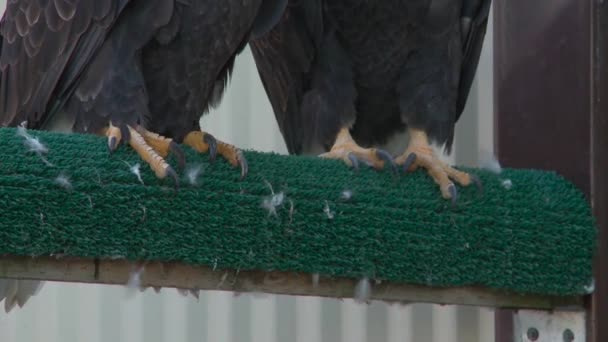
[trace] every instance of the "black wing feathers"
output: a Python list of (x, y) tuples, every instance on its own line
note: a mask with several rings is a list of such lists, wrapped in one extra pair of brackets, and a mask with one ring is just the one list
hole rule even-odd
[(287, 6), (289, 0), (262, 0), (262, 3), (260, 7), (252, 28), (252, 38), (258, 38), (267, 33), (276, 25), (281, 18)]
[(62, 0), (47, 1), (33, 0), (9, 1), (0, 25), (0, 32), (3, 42), (0, 57), (0, 126), (13, 125), (27, 120), (30, 127), (39, 127), (45, 120), (50, 99), (54, 96), (60, 101), (67, 96), (70, 89), (102, 43), (109, 29), (129, 0), (102, 0), (88, 1), (76, 0), (72, 1)]
[(309, 88), (311, 68), (323, 38), (323, 16), (321, 0), (306, 0), (295, 3), (290, 2), (278, 24), (267, 34), (257, 39), (253, 39), (250, 45), (261, 80), (271, 103), (280, 129), (286, 142), (288, 150), (292, 153), (301, 153), (304, 138), (300, 121), (303, 120), (300, 106), (302, 103), (305, 91)]
[(461, 26), (463, 45), (463, 59), (460, 77), (459, 92), (457, 102), (456, 121), (460, 117), (465, 106), (473, 80), (475, 76), (480, 57), (483, 42), (486, 32), (488, 18), (491, 4), (491, 0), (464, 0), (461, 19)]

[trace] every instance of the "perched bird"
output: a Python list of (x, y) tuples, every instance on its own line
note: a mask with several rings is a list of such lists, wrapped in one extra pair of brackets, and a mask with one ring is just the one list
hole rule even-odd
[[(280, 21), (268, 34), (252, 40), (250, 44), (260, 77), (267, 93), (289, 152), (293, 154), (316, 154), (324, 152), (321, 157), (339, 159), (356, 168), (361, 160), (377, 169), (389, 164), (395, 171), (398, 165), (411, 172), (419, 167), (425, 168), (438, 185), (444, 198), (456, 201), (457, 191), (454, 181), (464, 186), (480, 182), (475, 176), (456, 170), (440, 160), (431, 147), (432, 143), (445, 146), (446, 153), (451, 151), (454, 135), (454, 127), (464, 108), (477, 67), (486, 30), (491, 0), (308, 0), (304, 1), (290, 1)], [(393, 146), (398, 148), (395, 159), (386, 151)]]
[[(16, 126), (25, 122), (29, 129), (62, 130), (106, 135), (111, 152), (122, 142), (128, 143), (151, 167), (159, 178), (172, 177), (177, 184), (177, 172), (164, 160), (172, 151), (183, 164), (183, 155), (178, 144), (183, 143), (202, 153), (208, 152), (213, 160), (217, 152), (236, 167), (240, 165), (242, 177), (247, 174), (247, 163), (239, 149), (216, 139), (210, 134), (200, 130), (199, 119), (212, 106), (219, 102), (233, 67), (236, 55), (246, 46), (249, 39), (266, 33), (280, 18), (288, 0), (101, 0), (9, 0), (0, 25), (0, 126)], [(8, 295), (5, 305), (8, 310), (17, 300), (21, 305), (27, 298), (14, 285), (0, 282), (0, 300)], [(28, 284), (23, 290), (29, 292), (38, 287)]]

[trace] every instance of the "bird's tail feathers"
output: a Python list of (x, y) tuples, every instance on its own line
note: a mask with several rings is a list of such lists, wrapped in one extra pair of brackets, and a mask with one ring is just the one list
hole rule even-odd
[(0, 302), (4, 299), (4, 310), (8, 313), (18, 304), (20, 308), (27, 302), (29, 298), (37, 294), (40, 290), (44, 282), (35, 280), (5, 279), (0, 279)]

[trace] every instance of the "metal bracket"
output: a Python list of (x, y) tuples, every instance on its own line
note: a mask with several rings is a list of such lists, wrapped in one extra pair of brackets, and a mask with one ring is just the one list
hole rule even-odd
[(513, 325), (515, 342), (586, 342), (585, 311), (548, 311), (518, 310), (514, 315)]

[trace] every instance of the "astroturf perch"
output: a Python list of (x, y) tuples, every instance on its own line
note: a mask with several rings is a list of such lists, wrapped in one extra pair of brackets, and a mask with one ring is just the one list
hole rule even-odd
[[(141, 285), (346, 297), (353, 297), (355, 281), (369, 277), (372, 286), (371, 299), (549, 308), (561, 305), (582, 305), (582, 296), (593, 290), (591, 263), (595, 231), (589, 208), (580, 192), (555, 173), (530, 170), (505, 170), (499, 175), (469, 168), (485, 183), (482, 196), (473, 188), (464, 189), (455, 208), (438, 196), (432, 182), (419, 182), (419, 177), (428, 177), (423, 171), (396, 178), (389, 173), (363, 169), (354, 175), (338, 161), (245, 151), (250, 164), (249, 176), (243, 181), (223, 159), (209, 165), (206, 158), (186, 148), (187, 168), (180, 172), (183, 186), (176, 192), (169, 181), (158, 180), (149, 168), (141, 167), (138, 175), (132, 171), (139, 158), (129, 149), (120, 149), (108, 159), (106, 140), (97, 136), (27, 131), (49, 150), (43, 154), (32, 153), (14, 128), (0, 129), (0, 262), (0, 277), (126, 284), (130, 273), (144, 262)], [(505, 187), (505, 180), (511, 180), (512, 187)]]

